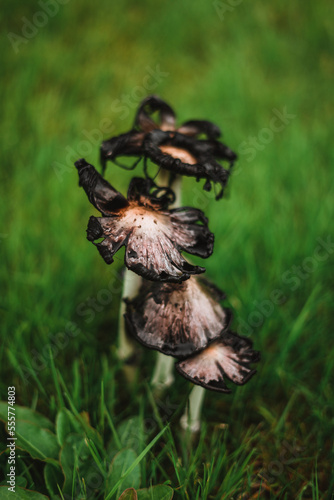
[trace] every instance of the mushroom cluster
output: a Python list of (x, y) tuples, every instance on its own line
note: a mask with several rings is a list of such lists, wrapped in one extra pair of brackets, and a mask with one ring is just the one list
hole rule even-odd
[[(177, 188), (183, 175), (195, 177), (197, 181), (204, 179), (204, 190), (210, 190), (213, 184), (220, 184), (220, 189), (216, 196), (217, 200), (221, 198), (237, 155), (219, 140), (221, 133), (216, 125), (208, 121), (190, 120), (176, 128), (174, 112), (168, 104), (156, 96), (149, 96), (141, 103), (135, 118), (133, 128), (128, 132), (103, 142), (101, 148), (102, 175), (82, 158), (75, 163), (79, 176), (79, 185), (84, 189), (91, 204), (101, 213), (102, 217), (91, 216), (88, 224), (87, 237), (96, 247), (107, 264), (112, 264), (116, 251), (125, 246), (124, 262), (127, 269), (141, 277), (136, 293), (125, 293), (122, 314), (127, 333), (142, 344), (163, 354), (175, 358), (177, 372), (195, 384), (219, 392), (230, 392), (228, 381), (241, 385), (247, 382), (255, 372), (251, 365), (259, 360), (259, 353), (253, 350), (251, 341), (230, 331), (231, 311), (221, 304), (225, 297), (224, 293), (202, 276), (206, 268), (191, 264), (183, 255), (184, 252), (207, 259), (213, 252), (214, 235), (209, 231), (207, 219), (202, 211), (196, 208), (175, 206)], [(108, 161), (128, 169), (135, 169), (143, 158), (143, 177), (135, 177), (131, 180), (126, 197), (119, 192), (103, 177)], [(157, 166), (158, 172), (166, 172), (152, 178), (148, 175), (147, 160)], [(119, 157), (135, 157), (133, 165), (129, 167), (119, 162)], [(228, 163), (228, 168), (223, 167), (222, 162)]]

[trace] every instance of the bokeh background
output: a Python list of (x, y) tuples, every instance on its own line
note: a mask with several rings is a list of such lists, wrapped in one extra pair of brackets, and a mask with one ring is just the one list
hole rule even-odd
[[(75, 413), (64, 394), (66, 388), (78, 413), (84, 412), (92, 427), (103, 436), (105, 450), (114, 437), (105, 419), (104, 405), (116, 427), (131, 417), (138, 425), (155, 415), (147, 388), (156, 354), (138, 347), (141, 358), (135, 379), (128, 383), (115, 349), (122, 255), (108, 268), (85, 236), (86, 224), (93, 211), (79, 185), (73, 162), (80, 157), (99, 167), (99, 142), (129, 129), (139, 102), (148, 94), (158, 94), (173, 106), (180, 122), (193, 118), (210, 119), (223, 128), (223, 140), (240, 155), (226, 197), (218, 202), (191, 178), (184, 181), (184, 202), (204, 209), (216, 238), (214, 255), (205, 262), (208, 277), (226, 292), (235, 314), (234, 330), (251, 337), (263, 356), (256, 375), (246, 387), (233, 387), (233, 396), (207, 393), (201, 432), (194, 442), (182, 434), (176, 415), (168, 430), (141, 462), (141, 487), (166, 482), (174, 489), (174, 498), (330, 498), (333, 425), (333, 264), (334, 260), (333, 231), (333, 7), (327, 1), (309, 2), (226, 0), (210, 2), (125, 1), (121, 2), (64, 0), (14, 1), (2, 4), (1, 73), (1, 139), (2, 143), (0, 252), (1, 256), (1, 319), (0, 376), (1, 399), (6, 400), (8, 386), (16, 386), (17, 404), (37, 410), (52, 421), (63, 404)], [(50, 496), (43, 471), (45, 464), (23, 451), (17, 465), (20, 485)], [(164, 424), (183, 406), (191, 385), (176, 374), (176, 380), (155, 409)], [(124, 193), (132, 174), (109, 165), (106, 177)], [(105, 498), (102, 485), (88, 493), (72, 498)], [(0, 459), (5, 465), (7, 451), (2, 443)], [(56, 337), (70, 328), (75, 334)], [(152, 439), (160, 427), (152, 427)], [(108, 288), (109, 299), (100, 291)], [(50, 344), (55, 355), (50, 361)]]

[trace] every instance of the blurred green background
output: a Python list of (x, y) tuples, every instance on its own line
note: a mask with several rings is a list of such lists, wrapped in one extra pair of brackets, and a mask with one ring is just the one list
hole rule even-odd
[[(205, 262), (208, 277), (226, 292), (235, 313), (234, 329), (243, 335), (250, 335), (263, 357), (256, 376), (243, 388), (233, 387), (233, 396), (207, 393), (199, 444), (186, 441), (175, 418), (168, 432), (142, 462), (142, 487), (170, 480), (176, 498), (330, 498), (333, 425), (333, 264), (334, 260), (333, 231), (333, 6), (326, 2), (250, 1), (180, 2), (154, 1), (92, 2), (85, 0), (27, 2), (15, 0), (2, 5), (1, 71), (1, 137), (2, 141), (0, 250), (1, 254), (1, 399), (6, 399), (8, 385), (16, 385), (17, 403), (38, 410), (53, 421), (63, 402), (57, 379), (59, 372), (78, 411), (88, 412), (91, 425), (99, 431), (107, 444), (111, 435), (99, 411), (105, 404), (116, 426), (131, 415), (145, 419), (153, 413), (145, 383), (149, 381), (155, 356), (138, 345), (142, 358), (135, 382), (128, 384), (115, 352), (122, 254), (109, 269), (85, 236), (86, 224), (93, 211), (79, 185), (73, 162), (82, 156), (98, 168), (100, 141), (130, 129), (137, 106), (145, 95), (158, 94), (175, 108), (180, 123), (193, 118), (212, 120), (223, 128), (223, 139), (240, 157), (226, 197), (218, 203), (191, 178), (184, 181), (184, 203), (204, 209), (216, 238), (214, 255)], [(18, 466), (23, 486), (47, 494), (42, 463), (23, 454)], [(175, 385), (161, 398), (174, 409), (182, 406), (191, 385), (177, 375)], [(47, 347), (71, 320), (79, 331), (63, 349), (58, 349), (51, 364)], [(124, 192), (132, 174), (110, 165), (106, 174), (111, 183)], [(96, 301), (92, 322), (81, 313), (90, 297)], [(109, 287), (113, 293), (108, 305), (101, 305), (99, 291)], [(163, 422), (172, 415), (160, 409)], [(86, 498), (104, 497), (100, 491)]]

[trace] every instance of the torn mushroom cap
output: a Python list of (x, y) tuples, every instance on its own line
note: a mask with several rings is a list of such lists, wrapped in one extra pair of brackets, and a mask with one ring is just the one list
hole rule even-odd
[[(134, 128), (138, 129), (146, 133), (158, 128), (161, 130), (175, 130), (176, 118), (174, 111), (167, 103), (157, 96), (153, 95), (145, 98), (141, 103), (136, 114), (134, 122)], [(159, 118), (159, 122), (153, 121), (152, 115), (156, 112), (158, 112)]]
[[(176, 116), (172, 108), (164, 101), (155, 94), (144, 99), (139, 106), (134, 122), (134, 128), (147, 133), (157, 129), (164, 131), (176, 131)], [(180, 133), (192, 137), (197, 137), (202, 134), (206, 135), (208, 139), (217, 139), (222, 135), (219, 127), (213, 123), (205, 120), (191, 120), (183, 123), (177, 130)], [(158, 112), (159, 118), (158, 122), (154, 121), (152, 115), (156, 112)]]
[[(216, 195), (216, 199), (221, 198), (229, 176), (229, 171), (225, 169), (218, 163), (217, 159), (228, 161), (231, 167), (238, 156), (232, 150), (222, 143), (216, 140), (222, 134), (218, 126), (206, 120), (191, 120), (186, 122), (176, 130), (175, 123), (175, 113), (169, 105), (157, 96), (148, 96), (141, 104), (136, 115), (133, 129), (127, 133), (103, 142), (101, 146), (101, 162), (104, 170), (108, 159), (117, 163), (117, 158), (121, 156), (145, 156), (158, 165), (176, 174), (206, 179), (204, 190), (211, 190), (211, 182), (221, 184), (221, 191)], [(152, 116), (157, 110), (159, 117), (158, 122), (154, 121)], [(207, 136), (205, 140), (198, 138), (203, 135)]]
[(152, 180), (135, 178), (131, 181), (128, 193), (128, 200), (118, 192), (90, 165), (82, 159), (75, 163), (79, 173), (79, 183), (84, 189), (90, 201), (102, 214), (102, 218), (91, 217), (87, 229), (87, 237), (90, 242), (103, 238), (102, 242), (94, 243), (107, 264), (112, 264), (114, 255), (122, 246), (126, 246), (125, 257), (125, 265), (130, 269), (148, 280), (159, 281), (179, 282), (188, 279), (191, 274), (198, 274), (205, 271), (204, 267), (190, 265), (179, 252), (183, 251), (205, 258), (212, 254), (214, 237), (208, 228), (208, 221), (200, 210), (188, 207), (168, 210), (168, 205), (173, 202), (174, 196), (171, 190), (167, 188), (157, 188)]
[(208, 347), (198, 354), (177, 363), (176, 368), (180, 374), (192, 382), (205, 388), (220, 392), (230, 393), (231, 391), (225, 383), (227, 379), (238, 385), (244, 385), (257, 371), (250, 368), (249, 364), (258, 362), (260, 358), (260, 352), (252, 350), (252, 342), (248, 339), (228, 331), (218, 339), (213, 341)]
[[(143, 146), (145, 135), (155, 129), (164, 130), (175, 130), (175, 114), (171, 107), (165, 102), (157, 96), (149, 96), (142, 101), (136, 114), (133, 127), (129, 132), (110, 139), (102, 143), (100, 150), (100, 157), (103, 169), (104, 170), (106, 166), (106, 161), (110, 160), (116, 163), (116, 159), (121, 156), (141, 156), (145, 154)], [(159, 117), (159, 122), (154, 121), (152, 116), (157, 110)]]
[(125, 317), (128, 330), (139, 341), (147, 347), (155, 349), (165, 354), (181, 358), (187, 357), (198, 351), (203, 350), (210, 341), (220, 336), (222, 332), (229, 326), (231, 319), (231, 314), (229, 310), (222, 307), (219, 302), (225, 297), (222, 292), (206, 280), (193, 277), (182, 283), (143, 283), (138, 296), (131, 300), (125, 299), (127, 306)]
[(221, 198), (228, 181), (230, 171), (224, 168), (218, 163), (217, 159), (225, 160), (229, 161), (231, 168), (236, 158), (236, 154), (223, 144), (215, 140), (202, 140), (184, 135), (177, 131), (173, 132), (158, 130), (153, 130), (145, 136), (143, 147), (146, 156), (153, 162), (163, 168), (176, 174), (194, 177), (198, 180), (202, 178), (206, 180), (204, 190), (211, 191), (211, 182), (220, 184), (221, 188), (220, 192), (216, 196), (217, 200)]

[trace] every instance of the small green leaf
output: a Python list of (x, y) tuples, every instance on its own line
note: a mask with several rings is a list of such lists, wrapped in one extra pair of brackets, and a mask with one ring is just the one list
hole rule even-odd
[(126, 489), (121, 495), (118, 500), (138, 500), (137, 494), (135, 489), (133, 488), (128, 488), (130, 489)]
[(66, 436), (73, 433), (80, 434), (84, 434), (82, 427), (74, 415), (70, 411), (63, 407), (58, 413), (56, 419), (56, 432), (58, 441), (61, 446), (63, 446), (65, 442)]
[[(21, 406), (16, 405), (14, 406), (15, 410), (16, 422), (20, 420), (30, 422), (41, 427), (42, 428), (47, 429), (54, 432), (54, 424), (50, 420), (39, 413), (29, 408)], [(7, 423), (8, 417), (8, 403), (4, 401), (0, 401), (0, 419)]]
[(138, 430), (141, 426), (139, 417), (131, 417), (120, 424), (117, 428), (117, 433), (119, 437), (121, 443), (124, 448), (130, 448), (139, 453), (145, 446), (144, 442), (140, 438)]
[(26, 488), (27, 486), (27, 479), (25, 477), (19, 476), (16, 479), (16, 485), (19, 487)]
[(24, 421), (18, 421), (16, 427), (16, 438), (17, 436), (16, 446), (26, 451), (34, 458), (41, 460), (58, 459), (59, 451), (60, 449), (57, 440), (56, 435), (49, 431), (48, 429), (42, 428), (35, 424)]
[(60, 459), (61, 465), (65, 478), (65, 482), (63, 488), (63, 492), (69, 494), (73, 494), (75, 498), (81, 498), (80, 495), (84, 495), (86, 489), (88, 498), (92, 497), (104, 488), (106, 473), (101, 472), (94, 460), (88, 447), (86, 439), (80, 435), (72, 434), (67, 436), (63, 447), (60, 454)]
[(48, 500), (48, 497), (45, 496), (37, 492), (25, 489), (19, 487), (15, 487), (15, 493), (12, 493), (14, 492), (8, 490), (8, 486), (0, 486), (0, 499), (3, 500), (17, 500)]
[(106, 494), (105, 500), (111, 500), (113, 494), (117, 491), (118, 487), (124, 480), (132, 471), (134, 468), (138, 466), (141, 461), (161, 437), (168, 428), (168, 425), (166, 425), (151, 441), (139, 455), (136, 459), (124, 474), (117, 482), (116, 484), (107, 495)]
[(52, 498), (60, 498), (59, 493), (58, 484), (61, 489), (64, 482), (64, 477), (61, 471), (60, 467), (50, 463), (47, 463), (44, 469), (44, 478), (47, 489)]
[[(121, 478), (130, 467), (137, 458), (137, 455), (134, 450), (130, 449), (125, 449), (116, 454), (110, 466), (109, 472), (107, 480), (107, 491), (112, 490)], [(138, 463), (133, 469), (124, 479), (118, 486), (117, 497), (124, 488), (137, 488), (140, 486), (141, 474), (140, 467)]]
[(79, 465), (79, 456), (80, 458), (80, 462), (83, 463), (87, 460), (89, 456), (89, 452), (88, 447), (83, 437), (79, 435), (74, 434), (72, 435), (68, 435), (65, 442), (60, 454), (60, 461), (61, 465), (65, 478), (65, 482), (64, 486), (63, 491), (70, 494), (72, 493), (72, 487), (73, 483), (76, 487), (76, 476), (75, 472)]
[(173, 489), (170, 487), (166, 485), (156, 485), (158, 486), (154, 486), (147, 489), (143, 489), (137, 490), (137, 494), (138, 500), (171, 500), (173, 497)]
[[(21, 476), (17, 476), (15, 482), (17, 487), (26, 488), (27, 486), (27, 480), (26, 478)], [(8, 477), (1, 481), (0, 486), (9, 486), (7, 482)], [(5, 470), (5, 466), (4, 465), (3, 470)], [(0, 499), (1, 500), (1, 496)]]

